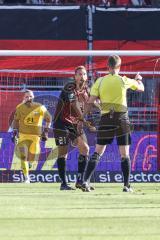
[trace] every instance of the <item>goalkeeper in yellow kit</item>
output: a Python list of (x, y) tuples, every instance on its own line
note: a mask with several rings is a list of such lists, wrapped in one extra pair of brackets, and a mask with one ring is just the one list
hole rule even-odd
[[(24, 176), (24, 182), (26, 183), (30, 183), (29, 172), (29, 163), (35, 161), (33, 160), (38, 160), (37, 157), (39, 156), (40, 150), (40, 140), (45, 141), (47, 140), (48, 136), (49, 128), (52, 120), (51, 116), (44, 105), (34, 102), (34, 95), (32, 91), (28, 90), (26, 90), (24, 94), (23, 102), (16, 107), (16, 111), (14, 115), (13, 126), (12, 141), (17, 143), (16, 149), (17, 151), (18, 156), (21, 160), (21, 165)], [(43, 127), (42, 128), (43, 120), (45, 121), (45, 126)]]

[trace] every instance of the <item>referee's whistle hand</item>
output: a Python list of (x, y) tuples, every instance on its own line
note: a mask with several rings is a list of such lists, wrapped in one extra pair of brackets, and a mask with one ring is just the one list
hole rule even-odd
[(141, 81), (142, 79), (142, 77), (138, 72), (135, 77), (135, 80)]

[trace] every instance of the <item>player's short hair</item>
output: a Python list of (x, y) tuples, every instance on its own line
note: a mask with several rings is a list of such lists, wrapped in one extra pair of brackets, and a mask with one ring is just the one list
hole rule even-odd
[(108, 67), (113, 68), (113, 69), (119, 67), (121, 64), (121, 58), (117, 55), (111, 55), (110, 57), (109, 55), (108, 62)]
[(34, 94), (32, 90), (26, 89), (24, 92), (24, 94), (29, 93), (33, 95), (34, 97)]
[(33, 93), (33, 91), (28, 89), (25, 89), (24, 93)]
[(82, 65), (78, 66), (75, 68), (75, 74), (76, 74), (78, 70), (85, 70), (86, 72), (86, 68)]

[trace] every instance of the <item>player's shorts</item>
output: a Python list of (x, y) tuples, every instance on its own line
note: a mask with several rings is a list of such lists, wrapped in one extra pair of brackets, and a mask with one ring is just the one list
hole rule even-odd
[(97, 144), (102, 145), (106, 145), (111, 144), (115, 136), (116, 138), (118, 146), (119, 145), (130, 145), (131, 143), (131, 129), (132, 129), (127, 112), (113, 112), (112, 114), (110, 113), (105, 114), (101, 116), (101, 120), (100, 120), (98, 129), (97, 134)]
[(23, 155), (25, 155), (29, 153), (35, 155), (36, 155), (40, 153), (40, 137), (36, 135), (24, 134), (20, 133), (19, 135), (18, 142), (16, 149), (17, 152), (20, 157)]
[(83, 134), (83, 132), (79, 133), (77, 130), (77, 124), (66, 123), (65, 121), (65, 123), (61, 121), (56, 121), (58, 122), (54, 123), (54, 135), (55, 141), (57, 146), (61, 146), (68, 145), (71, 139), (71, 141), (73, 141), (82, 134)]

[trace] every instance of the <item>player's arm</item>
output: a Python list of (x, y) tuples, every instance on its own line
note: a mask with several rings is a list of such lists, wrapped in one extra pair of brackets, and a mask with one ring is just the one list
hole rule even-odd
[(122, 77), (122, 80), (124, 84), (124, 87), (127, 89), (131, 89), (135, 91), (138, 91), (143, 92), (144, 90), (144, 86), (142, 81), (142, 77), (138, 72), (134, 79), (131, 79), (127, 77), (126, 76)]
[(89, 98), (88, 102), (85, 106), (84, 113), (83, 112), (84, 116), (89, 113), (93, 111), (92, 110), (96, 107), (99, 111), (101, 109), (100, 105), (97, 100), (98, 100), (98, 97), (96, 96), (92, 96), (92, 94)]
[(14, 118), (12, 124), (12, 130), (13, 128), (12, 132), (11, 139), (13, 143), (17, 143), (18, 139), (19, 127), (19, 122), (20, 114), (18, 110), (17, 109), (14, 115)]
[(85, 105), (84, 112), (82, 112), (79, 104), (78, 99), (72, 102), (71, 103), (72, 108), (78, 117), (80, 121), (84, 121), (82, 122), (86, 123), (85, 116), (87, 113), (91, 112), (92, 109), (96, 107), (99, 110), (101, 108), (98, 102), (97, 101), (98, 97), (94, 96), (90, 96), (88, 101)]
[(79, 119), (79, 123), (78, 125), (82, 126), (79, 128), (82, 128), (83, 124), (87, 126), (88, 127), (90, 127), (90, 123), (87, 121), (86, 121), (83, 113), (80, 107), (79, 101), (78, 100), (76, 96), (74, 91), (76, 87), (75, 83), (71, 83), (67, 84), (64, 88), (65, 92), (64, 90), (63, 101), (68, 102), (70, 102), (71, 109), (72, 109), (74, 113), (76, 113), (77, 118)]
[(51, 114), (47, 111), (46, 110), (44, 118), (45, 122), (45, 128), (48, 128), (49, 129), (51, 125), (52, 119), (52, 118)]
[(142, 81), (142, 77), (138, 72), (137, 75), (136, 74), (135, 79), (137, 82), (138, 83), (137, 88), (136, 90), (142, 92), (144, 92), (144, 85)]
[(94, 108), (98, 108), (96, 109), (101, 110), (101, 108), (99, 100), (99, 91), (101, 80), (101, 78), (99, 78), (93, 85), (91, 88), (89, 101), (88, 102), (85, 107), (84, 115), (88, 113), (93, 111)]
[(81, 110), (80, 105), (77, 99), (76, 99), (70, 103), (71, 105), (71, 107), (76, 114), (78, 118), (80, 121), (84, 121), (83, 114)]
[(48, 137), (49, 130), (51, 125), (52, 119), (51, 115), (50, 114), (47, 109), (43, 106), (42, 109), (43, 107), (44, 115), (45, 125), (42, 132), (41, 136), (41, 140), (43, 141), (47, 141)]
[(78, 99), (77, 101), (73, 101), (71, 104), (72, 108), (78, 117), (79, 121), (78, 126), (80, 126), (79, 129), (80, 132), (83, 127), (83, 125), (87, 127), (90, 131), (96, 131), (96, 128), (93, 126), (92, 126), (90, 122), (85, 119), (85, 114), (82, 112), (80, 107), (79, 104)]
[[(88, 115), (92, 114), (93, 109), (97, 108), (99, 111), (101, 107), (100, 106), (97, 100), (98, 100), (98, 97), (96, 96), (90, 96), (88, 102), (89, 103), (86, 103), (83, 114), (83, 117), (84, 119), (87, 114), (90, 114)], [(96, 127), (89, 121), (86, 121), (85, 124), (88, 129), (92, 132), (95, 132), (96, 131)]]
[(19, 120), (15, 119), (13, 119), (12, 126), (13, 129), (19, 129)]
[(65, 85), (63, 93), (63, 101), (65, 102), (69, 102), (72, 110), (76, 113), (77, 116), (80, 121), (83, 121), (83, 114), (81, 110), (79, 102), (75, 94), (76, 84), (74, 83), (69, 83)]

